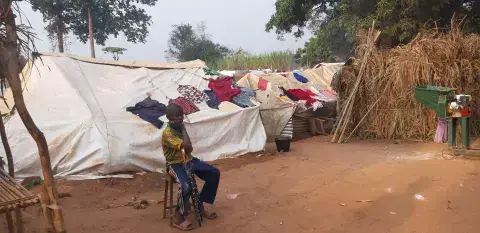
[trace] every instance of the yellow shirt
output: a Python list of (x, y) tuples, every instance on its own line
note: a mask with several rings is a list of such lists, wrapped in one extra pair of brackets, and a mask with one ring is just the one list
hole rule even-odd
[(183, 152), (182, 147), (183, 142), (182, 135), (168, 125), (162, 134), (162, 140), (161, 138), (163, 152), (167, 162), (167, 166), (174, 164), (186, 162), (192, 160), (192, 155), (187, 155)]

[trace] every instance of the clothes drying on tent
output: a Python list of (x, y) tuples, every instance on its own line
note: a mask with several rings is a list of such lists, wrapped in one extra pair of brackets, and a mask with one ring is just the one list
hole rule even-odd
[(209, 98), (209, 100), (207, 100), (207, 105), (211, 108), (215, 109), (219, 109), (220, 102), (218, 101), (217, 97), (213, 91), (211, 90), (204, 90), (204, 92)]
[(257, 105), (253, 104), (250, 98), (255, 96), (255, 92), (248, 88), (241, 88), (241, 93), (237, 95), (232, 98), (232, 102), (239, 106), (243, 108), (256, 106)]
[(288, 92), (285, 88), (281, 87), (279, 87), (287, 97), (293, 101), (297, 101), (300, 100), (300, 99)]
[(228, 77), (226, 77), (226, 78), (214, 80), (210, 80), (208, 87), (215, 93), (217, 97), (219, 102), (228, 101), (229, 101), (235, 96), (241, 93), (241, 90), (237, 88), (233, 88), (232, 85), (232, 78)]
[[(313, 103), (317, 101), (314, 97), (316, 96), (313, 92), (309, 90), (295, 89), (291, 89), (287, 90), (287, 96), (293, 96), (300, 100), (306, 100), (306, 104), (307, 106), (311, 106)], [(289, 93), (290, 95), (288, 95)]]
[(179, 85), (177, 89), (177, 90), (181, 95), (189, 100), (195, 104), (199, 104), (203, 102), (205, 102), (210, 99), (209, 98), (205, 93), (190, 85)]
[(309, 81), (308, 79), (301, 75), (297, 73), (293, 73), (294, 76), (299, 82), (304, 83), (308, 83)]
[(218, 76), (222, 76), (222, 74), (215, 70), (210, 68), (203, 68), (205, 75)]
[(263, 91), (267, 90), (268, 85), (268, 81), (261, 77), (260, 77), (258, 82), (258, 86), (259, 90), (263, 90)]
[(153, 100), (149, 97), (138, 103), (133, 107), (127, 107), (126, 110), (138, 116), (142, 119), (154, 125), (158, 128), (162, 128), (164, 122), (158, 119), (160, 117), (164, 115), (165, 115), (166, 106), (163, 104), (155, 100)]
[(189, 100), (184, 97), (178, 97), (178, 98), (170, 100), (169, 103), (174, 103), (180, 106), (183, 110), (185, 115), (188, 115), (195, 112), (199, 111), (199, 108), (193, 103)]

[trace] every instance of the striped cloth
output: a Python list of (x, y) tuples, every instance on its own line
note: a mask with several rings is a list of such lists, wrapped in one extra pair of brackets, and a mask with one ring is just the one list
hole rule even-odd
[(290, 119), (283, 130), (279, 137), (279, 138), (284, 139), (292, 139), (293, 137), (293, 121), (294, 120)]

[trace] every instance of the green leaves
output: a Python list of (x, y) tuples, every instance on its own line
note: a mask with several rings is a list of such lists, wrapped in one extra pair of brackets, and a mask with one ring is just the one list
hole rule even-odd
[(151, 18), (140, 5), (154, 6), (158, 0), (30, 0), (33, 10), (41, 12), (45, 22), (49, 23), (46, 29), (51, 33), (57, 33), (57, 27), (51, 25), (62, 25), (65, 33), (72, 32), (81, 41), (86, 43), (88, 39), (88, 24), (87, 11), (89, 7), (92, 12), (94, 35), (95, 42), (100, 45), (104, 45), (106, 40), (112, 35), (116, 37), (122, 32), (125, 36), (127, 41), (135, 43), (145, 43), (148, 32), (148, 28), (151, 24)]
[(170, 38), (168, 42), (168, 50), (166, 52), (169, 58), (179, 61), (189, 61), (199, 59), (208, 62), (219, 60), (231, 53), (231, 50), (227, 47), (213, 42), (205, 32), (205, 25), (200, 25), (197, 33), (190, 24), (182, 24), (180, 25), (173, 25), (173, 29), (170, 34)]
[(117, 61), (119, 60), (119, 55), (122, 55), (124, 51), (128, 50), (126, 48), (116, 47), (106, 47), (101, 50), (105, 52), (103, 53), (111, 53), (113, 55), (113, 59)]
[(266, 31), (275, 31), (280, 38), (286, 33), (292, 33), (298, 37), (302, 36), (304, 28), (308, 27), (316, 33), (316, 37), (311, 39), (297, 56), (306, 58), (302, 60), (302, 64), (309, 64), (313, 61), (329, 61), (330, 53), (341, 58), (346, 58), (353, 50), (353, 43), (358, 30), (369, 28), (373, 20), (377, 21), (376, 26), (382, 33), (379, 41), (382, 47), (386, 48), (409, 42), (422, 28), (437, 26), (440, 30), (449, 29), (452, 18), (454, 14), (460, 17), (467, 16), (466, 20), (469, 22), (464, 29), (469, 32), (480, 33), (480, 0), (460, 0), (456, 1), (446, 0), (323, 0), (276, 0), (276, 12), (266, 24)]

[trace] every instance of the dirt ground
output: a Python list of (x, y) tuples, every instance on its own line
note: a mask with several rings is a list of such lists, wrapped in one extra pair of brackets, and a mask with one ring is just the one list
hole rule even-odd
[[(480, 160), (457, 159), (447, 160), (442, 157), (443, 146), (432, 144), (405, 142), (374, 142), (362, 141), (339, 145), (328, 143), (326, 137), (315, 137), (292, 143), (292, 152), (273, 155), (249, 155), (234, 159), (227, 159), (213, 162), (221, 171), (221, 181), (216, 203), (219, 219), (208, 221), (194, 232), (311, 232), (334, 233), (369, 233), (373, 232), (392, 233), (476, 233), (480, 227), (480, 174)], [(69, 233), (141, 233), (180, 232), (168, 227), (168, 221), (162, 219), (163, 204), (151, 204), (145, 209), (138, 210), (131, 207), (105, 208), (109, 206), (121, 205), (132, 201), (132, 197), (148, 200), (163, 200), (164, 180), (162, 174), (146, 174), (137, 176), (133, 179), (124, 179), (84, 181), (58, 181), (61, 190), (70, 190), (71, 197), (60, 200), (65, 212), (65, 223)], [(39, 214), (38, 207), (30, 207), (24, 213), (27, 233), (42, 232), (43, 219)], [(6, 231), (2, 217), (0, 229)], [(232, 200), (232, 194), (238, 195)]]

